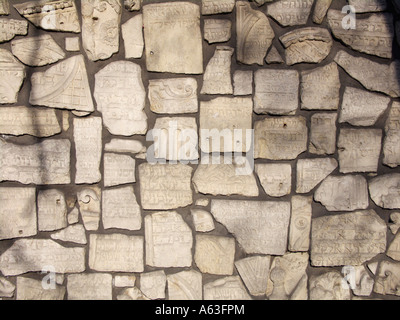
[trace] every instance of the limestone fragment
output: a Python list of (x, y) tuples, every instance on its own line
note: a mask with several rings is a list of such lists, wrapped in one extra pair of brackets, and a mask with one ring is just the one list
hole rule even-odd
[(0, 15), (9, 15), (10, 11), (10, 6), (8, 0), (1, 0), (0, 3)]
[(70, 211), (67, 216), (67, 220), (69, 225), (75, 224), (79, 222), (79, 209), (76, 207), (74, 207), (73, 210)]
[(4, 18), (0, 18), (0, 43), (6, 42), (13, 39), (15, 36), (20, 35), (27, 35), (28, 31), (28, 22), (24, 20), (19, 20)]
[(53, 231), (65, 228), (67, 225), (67, 208), (64, 193), (56, 189), (51, 189), (47, 190), (39, 191), (37, 200), (38, 208), (38, 227), (39, 231)]
[(143, 14), (146, 62), (147, 70), (157, 72), (183, 73), (190, 74), (203, 74), (203, 68), (202, 37), (200, 27), (200, 7), (195, 4), (187, 2), (169, 2), (167, 3), (158, 3), (148, 4), (143, 6)]
[(272, 45), (265, 59), (266, 63), (269, 64), (283, 64), (284, 62), (283, 58), (282, 57), (277, 49), (274, 45)]
[(93, 231), (97, 230), (99, 226), (101, 209), (101, 201), (102, 196), (100, 188), (96, 187), (86, 187), (79, 191), (77, 195), (80, 213), (86, 230)]
[(313, 15), (313, 22), (317, 24), (321, 24), (323, 21), (328, 11), (328, 10), (332, 3), (332, 0), (316, 0), (316, 2)]
[(310, 300), (350, 300), (350, 288), (347, 286), (343, 286), (343, 278), (340, 273), (335, 271), (327, 272), (317, 276), (311, 276), (309, 281), (310, 293)]
[(309, 148), (309, 152), (313, 154), (322, 155), (330, 155), (335, 153), (336, 149), (336, 127), (337, 113), (314, 113), (311, 118), (311, 128)]
[(167, 280), (168, 294), (169, 300), (202, 300), (203, 293), (202, 292), (202, 274), (194, 270), (190, 270), (186, 271), (182, 271), (178, 273), (167, 275)]
[(66, 242), (71, 242), (84, 245), (87, 244), (87, 240), (84, 226), (80, 224), (76, 224), (74, 225), (68, 226), (68, 227), (55, 233), (51, 234), (51, 238), (55, 240), (60, 240)]
[(228, 46), (217, 46), (214, 55), (209, 62), (206, 68), (203, 79), (203, 85), (201, 90), (201, 94), (233, 94), (233, 89), (231, 75), (231, 61), (234, 49)]
[(136, 282), (136, 276), (132, 274), (133, 275), (118, 275), (114, 276), (113, 286), (116, 287), (134, 287)]
[[(371, 295), (374, 285), (374, 280), (369, 274), (364, 266), (351, 266), (348, 271), (351, 272), (351, 279), (350, 275), (344, 274), (350, 278), (349, 284), (352, 291), (354, 295), (359, 296), (363, 296), (367, 297)], [(344, 270), (346, 272), (346, 266)]]
[(383, 149), (383, 163), (388, 166), (394, 168), (400, 165), (400, 129), (399, 125), (400, 119), (400, 103), (395, 101), (392, 105), (385, 125), (385, 135)]
[(14, 294), (16, 287), (15, 285), (3, 277), (0, 277), (0, 297), (3, 297), (10, 298), (14, 296)]
[(400, 290), (399, 292), (400, 282), (400, 263), (396, 262), (386, 261), (382, 261), (379, 265), (378, 272), (375, 279), (374, 292), (385, 295), (393, 295), (400, 296)]
[(207, 207), (209, 204), (209, 199), (207, 198), (200, 198), (196, 200), (195, 205), (198, 206), (203, 207)]
[(143, 18), (141, 14), (135, 16), (129, 20), (121, 26), (121, 30), (125, 48), (125, 59), (134, 58), (141, 58), (143, 54), (144, 49), (143, 26)]
[(80, 38), (78, 37), (66, 37), (65, 40), (65, 50), (69, 52), (76, 52), (80, 51)]
[(157, 271), (145, 273), (140, 274), (140, 289), (143, 294), (147, 297), (154, 300), (157, 299), (165, 299), (165, 293), (167, 277), (162, 269), (161, 271)]
[(234, 72), (234, 95), (236, 96), (251, 95), (253, 92), (253, 72), (251, 71), (244, 71), (238, 70)]
[(400, 173), (389, 173), (391, 174), (382, 175), (377, 177), (373, 179), (369, 182), (369, 190), (371, 198), (377, 206), (387, 209), (400, 209), (400, 200), (399, 196), (400, 190)]
[(387, 8), (387, 0), (349, 0), (349, 5), (355, 6), (354, 7), (357, 13), (372, 12), (376, 12), (385, 11)]
[(284, 255), (287, 248), (287, 240), (290, 215), (290, 202), (264, 201), (221, 200), (212, 200), (211, 207), (211, 212), (216, 220), (224, 225), (235, 237), (240, 245), (246, 253), (252, 254)]
[(294, 0), (292, 1), (280, 0), (275, 1), (267, 7), (267, 14), (277, 21), (280, 25), (284, 26), (288, 26), (303, 25), (307, 23), (314, 1), (315, 0)]
[(12, 246), (3, 253), (0, 257), (0, 270), (4, 276), (14, 276), (29, 272), (40, 272), (45, 269), (46, 266), (52, 266), (55, 273), (72, 273), (83, 272), (85, 269), (85, 248), (67, 248), (60, 245), (53, 240), (45, 239), (19, 239), (14, 242)]
[(267, 52), (271, 45), (275, 35), (267, 17), (261, 11), (253, 10), (247, 1), (236, 1), (237, 16), (236, 20), (237, 38), (237, 60), (245, 64), (257, 64), (262, 66)]
[(117, 296), (117, 300), (151, 300), (145, 296), (137, 287), (133, 287), (131, 288), (127, 288), (124, 290), (123, 290), (121, 294)]
[(104, 153), (104, 186), (107, 187), (116, 186), (136, 182), (135, 171), (135, 160), (130, 156), (111, 153)]
[(290, 164), (284, 163), (273, 163), (269, 164), (256, 164), (255, 170), (262, 186), (267, 195), (274, 197), (282, 197), (286, 195), (290, 194), (291, 190), (292, 174), (292, 169)]
[(323, 204), (328, 211), (353, 211), (359, 209), (366, 209), (369, 204), (367, 182), (363, 176), (359, 175), (345, 175), (343, 176), (330, 176), (325, 179), (316, 191), (314, 195), (314, 200)]
[(211, 231), (215, 229), (215, 225), (211, 214), (207, 211), (200, 209), (191, 209), (191, 213), (196, 232), (207, 232)]
[(204, 19), (204, 38), (209, 44), (229, 41), (231, 37), (231, 33), (232, 23), (229, 19)]
[(202, 14), (205, 15), (209, 15), (221, 13), (228, 13), (233, 11), (235, 4), (235, 0), (201, 0), (202, 2)]
[(239, 276), (230, 276), (205, 284), (203, 289), (204, 293), (204, 300), (251, 300), (251, 298), (248, 294)]
[(398, 233), (395, 237), (390, 244), (386, 253), (386, 255), (393, 259), (393, 260), (400, 261), (400, 233)]
[(142, 3), (143, 0), (124, 0), (124, 7), (129, 11), (139, 11), (141, 9)]
[(110, 142), (105, 144), (105, 146), (104, 150), (110, 152), (128, 153), (135, 154), (140, 153), (145, 151), (146, 149), (141, 142), (137, 140), (133, 140), (129, 139), (130, 140), (120, 139), (111, 139), (111, 141)]
[(0, 72), (2, 75), (0, 82), (0, 104), (10, 104), (18, 102), (18, 94), (26, 75), (25, 68), (12, 54), (12, 53), (5, 49), (0, 49)]
[(119, 51), (119, 42), (120, 24), (122, 11), (121, 2), (118, 0), (82, 0), (82, 41), (83, 47), (89, 59), (93, 61), (102, 60), (106, 60)]
[[(160, 212), (148, 215), (144, 218), (145, 228), (146, 252), (146, 264), (155, 267), (162, 267), (166, 268), (171, 267), (189, 267), (192, 263), (192, 251), (193, 239), (192, 232), (188, 225), (186, 224), (181, 215), (174, 211), (169, 212)], [(167, 243), (159, 239), (170, 239)]]
[(66, 287), (55, 284), (55, 287), (50, 290), (43, 286), (42, 280), (31, 279), (24, 277), (17, 277), (17, 289), (16, 300), (36, 300), (34, 301), (43, 300), (47, 301), (54, 300), (63, 300), (66, 292)]
[(390, 223), (389, 228), (393, 234), (396, 234), (397, 232), (400, 228), (400, 214), (399, 212), (395, 212), (390, 215), (390, 219), (391, 225)]
[(82, 274), (74, 274), (68, 275), (67, 280), (67, 284), (68, 300), (112, 300), (112, 275), (104, 273), (84, 273)]
[(291, 217), (289, 229), (289, 233), (288, 250), (294, 252), (308, 252), (310, 245), (310, 236), (312, 216), (312, 197), (293, 196), (291, 202)]
[(386, 237), (387, 227), (385, 222), (378, 216), (374, 210), (367, 210), (329, 216), (325, 216), (313, 219), (312, 225), (311, 258), (311, 264), (314, 266), (358, 266), (371, 259), (377, 255), (386, 251)]

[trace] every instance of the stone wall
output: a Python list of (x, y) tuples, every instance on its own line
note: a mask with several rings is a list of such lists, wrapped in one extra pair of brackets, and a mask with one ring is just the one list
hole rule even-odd
[[(0, 2), (0, 135), (0, 297), (4, 299), (212, 299), (302, 300), (309, 299), (396, 299), (400, 294), (400, 174), (397, 168), (400, 164), (400, 90), (395, 8), (399, 1), (373, 0), (258, 0), (253, 2), (229, 0), (163, 1), (101, 0), (12, 1)], [(350, 3), (358, 14), (342, 9)]]

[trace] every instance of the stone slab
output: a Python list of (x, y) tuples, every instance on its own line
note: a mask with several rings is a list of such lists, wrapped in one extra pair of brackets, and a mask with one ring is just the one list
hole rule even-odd
[(104, 153), (104, 186), (107, 187), (117, 186), (136, 182), (136, 176), (135, 172), (136, 162), (131, 156), (112, 153)]
[(337, 117), (337, 113), (316, 113), (311, 116), (310, 135), (309, 152), (313, 154), (322, 155), (331, 155), (335, 153), (336, 149), (336, 133), (337, 129), (336, 125)]
[(39, 190), (37, 199), (38, 213), (38, 231), (53, 231), (61, 229), (67, 227), (67, 207), (64, 194), (62, 191), (55, 189), (51, 189), (47, 190)]
[(310, 236), (312, 217), (312, 197), (297, 196), (293, 196), (291, 200), (291, 218), (290, 222), (289, 231), (288, 250), (292, 252), (305, 252), (309, 251), (310, 245)]
[(204, 39), (210, 44), (215, 43), (226, 42), (230, 40), (231, 36), (232, 22), (227, 19), (204, 19)]
[(28, 31), (28, 22), (24, 20), (20, 20), (4, 18), (0, 18), (0, 43), (5, 42), (12, 40), (15, 36), (20, 35), (27, 35)]
[(12, 104), (18, 102), (18, 95), (21, 88), (26, 75), (25, 67), (15, 58), (11, 52), (5, 49), (0, 49), (0, 73), (2, 76), (0, 79), (0, 104)]
[(125, 59), (135, 58), (137, 59), (142, 57), (144, 49), (143, 23), (143, 18), (142, 14), (140, 14), (135, 16), (123, 24), (121, 26), (121, 30), (125, 48)]
[(103, 273), (84, 273), (82, 274), (74, 274), (68, 275), (67, 280), (67, 284), (68, 300), (112, 300), (112, 275)]

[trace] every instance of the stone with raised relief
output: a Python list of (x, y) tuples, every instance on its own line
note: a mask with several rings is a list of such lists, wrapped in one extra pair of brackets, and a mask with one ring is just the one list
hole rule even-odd
[(18, 94), (26, 75), (25, 67), (12, 55), (12, 53), (5, 49), (0, 49), (0, 73), (2, 76), (0, 82), (0, 104), (12, 104), (18, 102)]
[(54, 283), (54, 287), (47, 288), (43, 283), (43, 280), (39, 280), (23, 277), (17, 277), (17, 289), (16, 300), (36, 300), (34, 301), (43, 300), (47, 301), (56, 300), (63, 300), (66, 292), (66, 288), (64, 286), (60, 286)]
[(113, 282), (113, 286), (118, 288), (125, 287), (134, 287), (136, 282), (136, 276), (133, 274), (129, 275), (115, 275), (114, 278)]
[(220, 236), (198, 234), (196, 235), (194, 260), (196, 265), (202, 273), (205, 273), (219, 275), (232, 275), (234, 270), (235, 246), (235, 241), (233, 238)]
[(386, 255), (393, 259), (393, 260), (400, 261), (400, 233), (398, 233), (392, 241), (388, 247), (388, 249), (386, 253)]
[(129, 11), (139, 11), (141, 9), (142, 3), (143, 0), (124, 0), (124, 7)]
[(200, 94), (233, 94), (233, 88), (231, 76), (231, 61), (234, 51), (234, 49), (228, 46), (217, 46), (214, 55), (210, 60), (206, 68), (203, 79), (203, 84)]
[(1, 0), (0, 3), (0, 15), (9, 15), (10, 13), (10, 6), (8, 0)]
[(133, 186), (128, 186), (120, 188), (103, 190), (102, 195), (102, 221), (105, 229), (110, 229), (115, 228), (131, 230), (141, 230), (142, 220), (140, 207), (137, 202)]
[(231, 37), (232, 22), (227, 19), (204, 19), (204, 38), (209, 44), (229, 41)]
[(201, 101), (200, 106), (200, 147), (202, 151), (206, 153), (217, 152), (248, 152), (251, 147), (250, 138), (249, 136), (252, 132), (252, 125), (253, 103), (251, 97), (219, 97), (209, 101)]
[(235, 4), (235, 0), (201, 0), (202, 2), (202, 8), (201, 6), (202, 15), (210, 15), (222, 13), (229, 13), (233, 11)]
[(351, 300), (350, 289), (348, 285), (343, 285), (343, 276), (339, 272), (335, 271), (329, 271), (331, 272), (326, 272), (320, 275), (314, 275), (310, 277), (309, 285), (310, 295), (310, 300)]
[(289, 0), (291, 1), (283, 0), (278, 0), (267, 6), (267, 14), (275, 20), (282, 26), (288, 26), (303, 25), (307, 23), (310, 13), (314, 3), (314, 0)]
[(202, 34), (200, 28), (200, 7), (196, 4), (188, 2), (169, 2), (167, 3), (156, 3), (148, 4), (143, 6), (143, 14), (146, 62), (147, 70), (157, 72), (183, 73), (188, 74), (203, 74), (203, 68)]
[(322, 24), (323, 21), (332, 3), (332, 0), (316, 0), (316, 2), (313, 15), (313, 22), (317, 24)]
[(0, 18), (0, 43), (9, 41), (10, 40), (14, 38), (15, 36), (20, 35), (24, 36), (27, 35), (28, 31), (28, 22), (24, 20), (19, 20), (4, 18)]
[(307, 193), (311, 191), (322, 181), (334, 171), (338, 166), (338, 162), (333, 158), (318, 158), (314, 159), (299, 159), (297, 163), (297, 180), (296, 193)]
[(143, 294), (147, 297), (153, 300), (158, 299), (165, 299), (165, 293), (167, 277), (164, 271), (162, 270), (158, 271), (151, 272), (145, 273), (140, 274), (140, 289)]
[(252, 95), (253, 91), (253, 72), (251, 71), (246, 71), (238, 70), (234, 72), (234, 78), (233, 76), (234, 84), (234, 95), (237, 96)]
[(168, 294), (169, 300), (202, 300), (203, 295), (202, 290), (202, 275), (200, 272), (193, 270), (189, 270), (187, 271), (183, 271), (173, 274), (167, 275), (167, 282)]
[(325, 266), (358, 266), (380, 254), (386, 251), (386, 238), (387, 228), (386, 224), (377, 214), (374, 210), (366, 210), (329, 216), (325, 216), (313, 219), (312, 223), (311, 240), (311, 264), (316, 267)]
[(192, 263), (192, 252), (193, 238), (192, 231), (183, 219), (181, 215), (174, 211), (168, 212), (159, 212), (148, 215), (144, 218), (146, 247), (146, 264), (150, 266), (167, 268), (172, 267), (189, 267)]
[(76, 224), (74, 225), (68, 226), (68, 227), (55, 233), (51, 234), (51, 238), (55, 240), (58, 240), (66, 242), (70, 242), (84, 245), (87, 244), (87, 240), (84, 226), (81, 224)]
[(143, 54), (144, 49), (143, 26), (143, 18), (142, 14), (138, 14), (123, 24), (121, 26), (122, 38), (123, 36), (125, 51), (125, 59), (134, 58), (141, 58)]
[(43, 72), (36, 72), (32, 74), (31, 81), (32, 86), (29, 99), (30, 104), (35, 105), (41, 105), (49, 107), (87, 112), (94, 112), (94, 107), (84, 60), (83, 55), (77, 55), (57, 63)]
[(85, 229), (89, 231), (94, 231), (98, 229), (100, 220), (101, 206), (102, 196), (100, 188), (91, 186), (88, 186), (81, 189), (77, 194), (79, 209)]
[(65, 228), (67, 225), (67, 207), (65, 199), (64, 193), (58, 190), (54, 189), (50, 189), (48, 190), (40, 190), (38, 194), (37, 202), (38, 210), (38, 227), (39, 231), (53, 231)]
[(343, 19), (345, 18), (346, 14), (336, 10), (329, 10), (327, 15), (330, 28), (334, 36), (353, 49), (357, 51), (390, 59), (392, 56), (392, 50), (394, 35), (393, 15), (388, 13), (382, 14), (373, 14), (366, 18), (361, 19), (360, 15), (357, 16), (357, 27), (354, 29), (344, 29), (342, 23)]
[(242, 259), (235, 262), (235, 266), (240, 276), (251, 295), (256, 296), (264, 296), (267, 289), (268, 281), (268, 275), (270, 270), (270, 266), (271, 256), (253, 256), (246, 258)]
[(362, 175), (345, 175), (343, 176), (328, 176), (322, 183), (315, 192), (314, 196), (314, 200), (323, 204), (328, 211), (353, 211), (359, 209), (366, 209), (369, 204), (367, 181)]
[(122, 8), (120, 0), (82, 0), (81, 8), (82, 18), (82, 44), (84, 50), (91, 61), (106, 60), (119, 51), (119, 45), (120, 24), (122, 12)]
[(387, 209), (400, 209), (400, 199), (399, 195), (400, 191), (400, 173), (391, 173), (385, 175), (379, 176), (373, 179), (369, 183), (369, 190), (371, 198), (377, 206)]
[(252, 300), (251, 296), (247, 293), (246, 289), (241, 280), (239, 276), (230, 276), (228, 277), (222, 278), (212, 282), (205, 284), (203, 289), (204, 293), (204, 300)]
[(117, 296), (117, 300), (151, 300), (145, 296), (137, 287), (131, 287), (133, 288), (127, 288), (125, 289)]
[(279, 38), (285, 49), (285, 57), (287, 65), (292, 65), (300, 63), (321, 63), (329, 54), (333, 45), (333, 40), (328, 30), (324, 28), (314, 27), (308, 27), (306, 28), (296, 29), (285, 34)]
[(254, 107), (254, 111), (258, 114), (287, 115), (292, 115), (296, 113), (299, 105), (298, 101), (299, 83), (299, 73), (295, 70), (261, 69), (255, 72), (255, 84)]
[(141, 203), (144, 210), (167, 210), (181, 207), (185, 207), (193, 203), (193, 198), (191, 186), (191, 179), (193, 170), (190, 166), (182, 164), (157, 164), (153, 165), (148, 163), (144, 163), (139, 166), (139, 176)]
[(31, 1), (14, 5), (14, 7), (18, 12), (21, 15), (36, 26), (45, 30), (52, 31), (73, 32), (78, 34), (81, 30), (76, 5), (74, 0), (55, 0), (50, 2), (45, 0), (40, 0), (38, 1)]
[(312, 216), (312, 197), (293, 196), (291, 200), (291, 217), (289, 229), (289, 233), (288, 250), (292, 252), (308, 252), (310, 245), (310, 236)]
[(104, 186), (109, 187), (132, 183), (136, 182), (135, 171), (135, 159), (128, 155), (123, 155), (111, 153), (104, 153)]
[(130, 236), (122, 234), (91, 234), (89, 241), (89, 267), (94, 270), (98, 271), (115, 272), (143, 272), (144, 268), (143, 256), (144, 244), (144, 240), (142, 236)]
[(400, 103), (394, 101), (390, 109), (389, 114), (386, 121), (385, 128), (385, 135), (383, 149), (383, 163), (388, 166), (394, 168), (400, 165)]
[(250, 3), (243, 1), (237, 1), (236, 6), (237, 16), (236, 20), (237, 38), (237, 60), (245, 64), (257, 64), (262, 66), (268, 50), (271, 47), (273, 39), (275, 38), (275, 34), (266, 15), (260, 11), (252, 9)]
[(355, 8), (355, 12), (357, 13), (372, 12), (377, 12), (384, 11), (388, 8), (387, 0), (349, 0), (349, 5), (353, 6)]
[(110, 152), (126, 153), (135, 154), (143, 152), (145, 152), (147, 147), (143, 146), (143, 143), (137, 140), (133, 140), (129, 139), (130, 140), (120, 139), (111, 139), (111, 141), (110, 142), (105, 144), (105, 146), (104, 150)]
[(307, 150), (307, 142), (308, 130), (305, 117), (300, 116), (293, 117), (271, 117), (255, 122), (255, 159), (286, 160), (296, 159), (299, 155)]
[(33, 183), (38, 185), (61, 184), (70, 184), (70, 160), (71, 144), (69, 140), (65, 139), (49, 139), (42, 142), (31, 145), (18, 145), (0, 140), (0, 163), (2, 164), (0, 168), (0, 181), (17, 181), (23, 184), (29, 184)]
[(33, 236), (37, 234), (36, 197), (36, 188), (10, 188), (2, 187), (0, 190), (0, 240), (7, 239)]
[(16, 287), (13, 283), (9, 281), (5, 278), (4, 277), (0, 277), (0, 297), (10, 298), (14, 296), (14, 294)]
[(310, 135), (309, 152), (313, 154), (322, 155), (331, 155), (335, 153), (336, 149), (336, 130), (337, 113), (314, 113), (311, 118)]
[(339, 135), (337, 147), (338, 147), (340, 172), (342, 173), (361, 172), (377, 172), (380, 154), (381, 153), (382, 129), (341, 129)]
[(72, 274), (68, 275), (67, 280), (67, 286), (68, 300), (112, 300), (112, 275), (103, 273), (83, 273), (81, 274)]
[(212, 216), (208, 211), (200, 209), (191, 209), (191, 213), (196, 232), (207, 232), (211, 231), (215, 229), (215, 225)]
[(284, 62), (284, 61), (282, 57), (277, 48), (273, 45), (272, 45), (265, 59), (266, 63), (269, 64), (283, 64)]
[(211, 207), (211, 212), (216, 220), (225, 226), (235, 237), (239, 244), (247, 254), (258, 254), (281, 255), (285, 254), (287, 247), (287, 240), (290, 216), (290, 202), (230, 200), (212, 200)]
[(262, 186), (267, 195), (274, 197), (282, 197), (286, 195), (290, 194), (291, 190), (292, 183), (292, 168), (290, 164), (286, 163), (272, 163), (268, 164), (256, 164), (255, 170)]
[(379, 265), (378, 271), (375, 278), (374, 292), (379, 294), (386, 295), (391, 295), (400, 296), (400, 263), (396, 262), (388, 261), (382, 261)]
[(116, 135), (131, 136), (135, 134), (145, 134), (147, 130), (147, 117), (144, 111), (146, 92), (142, 82), (141, 67), (133, 62), (125, 61), (117, 61), (109, 64), (95, 75), (95, 87), (94, 96), (96, 100), (98, 111), (102, 113), (105, 126), (111, 134)]
[(45, 269), (46, 266), (52, 266), (55, 273), (72, 273), (83, 272), (85, 269), (85, 248), (70, 247), (68, 248), (64, 247), (52, 240), (48, 239), (17, 239), (10, 248), (3, 252), (0, 258), (0, 270), (4, 276), (14, 276), (29, 272), (40, 272)]

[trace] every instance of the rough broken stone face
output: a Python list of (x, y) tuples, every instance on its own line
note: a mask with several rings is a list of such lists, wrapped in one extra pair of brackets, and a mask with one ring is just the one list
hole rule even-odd
[(23, 184), (28, 184), (33, 183), (38, 185), (59, 184), (70, 184), (70, 158), (71, 144), (69, 140), (65, 139), (47, 139), (40, 143), (26, 146), (0, 141), (0, 162), (2, 165), (0, 168), (0, 181), (17, 181)]
[(151, 299), (165, 299), (165, 290), (167, 277), (162, 269), (161, 271), (157, 271), (146, 273), (142, 273), (140, 277), (140, 289), (143, 294), (147, 297)]
[(316, 191), (314, 195), (314, 200), (323, 204), (328, 211), (353, 211), (359, 209), (366, 209), (369, 205), (367, 181), (362, 175), (345, 175), (343, 176), (330, 176), (325, 179)]
[(387, 0), (349, 0), (349, 5), (355, 6), (354, 7), (357, 13), (372, 12), (376, 12), (385, 11), (387, 8)]
[(14, 296), (14, 294), (16, 287), (14, 284), (2, 277), (0, 277), (0, 297), (3, 297), (10, 298)]
[(112, 275), (103, 273), (84, 273), (82, 274), (74, 274), (68, 275), (67, 280), (67, 284), (68, 300), (112, 300)]
[(255, 170), (262, 186), (267, 195), (274, 197), (282, 197), (286, 195), (290, 194), (291, 190), (292, 174), (292, 169), (290, 164), (279, 164), (276, 163), (272, 164), (256, 164)]
[(136, 282), (136, 276), (134, 275), (118, 275), (114, 276), (113, 286), (118, 287), (134, 287)]
[(342, 275), (338, 272), (333, 271), (331, 272), (325, 272), (324, 274), (316, 276), (311, 276), (309, 281), (310, 295), (310, 300), (350, 300), (350, 290), (348, 286), (346, 287), (342, 286), (343, 280)]
[(343, 29), (342, 22), (346, 14), (336, 10), (328, 10), (328, 22), (334, 36), (342, 41), (353, 49), (365, 53), (378, 56), (384, 58), (391, 58), (394, 35), (394, 27), (392, 14), (374, 14), (365, 19), (357, 18), (357, 25), (356, 29)]
[(271, 256), (254, 256), (235, 261), (235, 266), (240, 276), (251, 295), (256, 296), (264, 296), (267, 289), (268, 283), (268, 273), (269, 275)]
[(96, 187), (86, 187), (78, 192), (77, 197), (79, 206), (79, 210), (86, 230), (93, 231), (98, 230), (100, 220), (101, 206), (102, 196), (100, 188)]
[(169, 300), (201, 300), (203, 295), (202, 290), (202, 274), (194, 270), (190, 270), (188, 271), (182, 271), (178, 273), (172, 274), (167, 275), (167, 280), (168, 294)]
[(9, 15), (10, 11), (10, 6), (8, 0), (1, 0), (0, 3), (0, 15)]
[(9, 51), (4, 49), (0, 49), (0, 73), (2, 76), (0, 82), (0, 104), (10, 104), (18, 102), (18, 94), (26, 75), (25, 68)]
[(193, 222), (195, 227), (196, 232), (207, 232), (211, 231), (215, 229), (215, 225), (211, 214), (207, 211), (200, 209), (191, 209), (191, 214), (193, 218)]
[(141, 58), (143, 54), (144, 49), (143, 26), (143, 21), (142, 14), (139, 14), (129, 20), (121, 26), (122, 37), (123, 37), (125, 48), (125, 59), (134, 58)]
[(204, 38), (209, 44), (229, 41), (231, 37), (231, 33), (232, 23), (229, 19), (204, 19)]
[(123, 155), (111, 153), (104, 153), (104, 186), (109, 187), (132, 183), (136, 182), (135, 169), (135, 159), (128, 155)]
[(359, 296), (365, 296), (365, 297), (369, 296), (372, 292), (374, 285), (374, 280), (369, 274), (364, 266), (356, 266), (350, 271), (355, 273), (354, 274), (354, 280), (353, 285), (355, 285), (355, 288), (350, 286), (354, 295)]
[(32, 279), (23, 277), (17, 277), (17, 286), (18, 290), (17, 291), (16, 300), (43, 300), (47, 301), (54, 300), (63, 300), (67, 289), (63, 286), (58, 286), (56, 283), (55, 287), (50, 290), (44, 288), (41, 280)]
[(105, 144), (105, 146), (104, 150), (110, 152), (128, 153), (133, 154), (144, 152), (146, 149), (140, 141), (134, 140), (128, 139), (130, 140), (120, 139), (111, 139), (111, 141), (110, 142)]
[(336, 149), (336, 130), (337, 113), (314, 113), (311, 118), (309, 152), (313, 154), (322, 155), (331, 155), (335, 153)]
[(204, 300), (251, 300), (251, 298), (248, 294), (239, 276), (230, 276), (205, 284), (203, 289), (204, 293)]
[(287, 239), (290, 215), (290, 202), (251, 201), (231, 200), (212, 200), (211, 207), (211, 212), (216, 220), (221, 223), (233, 234), (244, 251), (249, 254), (259, 254), (282, 255), (286, 252), (287, 246)]
[(385, 295), (393, 295), (400, 296), (400, 289), (399, 291), (400, 283), (400, 263), (388, 261), (382, 261), (379, 266), (378, 272), (375, 281), (374, 292)]
[[(151, 266), (168, 268), (169, 267), (190, 267), (192, 263), (192, 253), (193, 237), (192, 232), (181, 216), (177, 212), (171, 211), (173, 212), (161, 212), (148, 215), (144, 218), (145, 227), (146, 257), (146, 264)], [(168, 239), (167, 243), (162, 239)]]
[(142, 3), (143, 0), (124, 0), (124, 7), (129, 11), (139, 11), (141, 9)]
[(23, 36), (27, 35), (28, 31), (28, 22), (24, 20), (19, 20), (4, 18), (0, 18), (0, 43), (9, 41), (18, 35), (23, 35)]
[(145, 296), (137, 287), (133, 287), (131, 288), (127, 288), (121, 292), (121, 294), (117, 296), (117, 300), (151, 300)]
[(289, 235), (288, 250), (294, 252), (308, 252), (310, 245), (310, 236), (312, 216), (312, 197), (293, 196), (291, 200), (291, 217), (289, 229)]
[(39, 231), (53, 231), (61, 229), (67, 227), (67, 207), (64, 194), (60, 191), (55, 189), (50, 189), (48, 190), (39, 191), (37, 200), (38, 208), (38, 227)]
[(291, 160), (297, 158), (297, 156), (307, 150), (307, 140), (308, 130), (306, 124), (306, 119), (301, 116), (297, 116), (295, 117), (270, 117), (260, 121), (255, 121), (255, 158), (258, 159), (260, 158), (274, 160)]
[(285, 49), (286, 65), (293, 65), (299, 63), (319, 63), (325, 59), (329, 54), (333, 45), (332, 37), (327, 29), (314, 27), (307, 27), (309, 28), (296, 29), (285, 34), (279, 38)]
[(66, 228), (55, 233), (51, 234), (51, 238), (55, 240), (58, 240), (66, 242), (71, 242), (84, 245), (87, 244), (87, 240), (84, 226), (80, 224), (75, 224), (77, 225), (71, 225)]
[(316, 0), (316, 2), (313, 15), (313, 22), (317, 24), (321, 24), (323, 21), (326, 15), (328, 10), (332, 3), (332, 0)]
[(274, 45), (272, 45), (265, 59), (266, 63), (269, 64), (281, 64), (285, 62), (277, 49)]
[(201, 90), (201, 94), (233, 94), (233, 89), (231, 75), (231, 61), (234, 49), (228, 46), (217, 46), (214, 55), (209, 62), (206, 68), (203, 79), (203, 86)]
[(267, 14), (275, 20), (282, 26), (287, 26), (302, 25), (306, 24), (312, 8), (314, 0), (294, 0), (292, 1), (280, 0), (275, 1), (267, 7)]
[(368, 210), (330, 216), (326, 216), (313, 219), (312, 225), (311, 256), (311, 265), (316, 266), (358, 266), (371, 259), (377, 255), (386, 251), (386, 239), (387, 227), (385, 222), (378, 216), (374, 210)]
[(400, 209), (400, 200), (399, 196), (400, 190), (400, 173), (391, 173), (385, 175), (379, 176), (373, 179), (369, 183), (369, 190), (371, 198), (377, 206), (387, 209)]
[(253, 92), (253, 72), (251, 71), (244, 71), (238, 70), (234, 72), (234, 95), (236, 96), (251, 95)]
[(202, 2), (202, 8), (201, 6), (202, 15), (209, 15), (221, 13), (228, 13), (233, 11), (235, 4), (235, 0), (201, 0)]
[(254, 111), (258, 114), (289, 115), (295, 114), (298, 108), (299, 74), (296, 70), (284, 70), (264, 69), (260, 69), (255, 72), (255, 84), (254, 107)]
[(160, 3), (148, 4), (143, 6), (143, 14), (146, 62), (147, 70), (157, 72), (183, 73), (190, 74), (199, 74), (203, 73), (203, 65), (202, 36), (200, 28), (200, 7), (195, 4), (187, 2), (172, 2), (167, 3)]
[(394, 168), (400, 165), (400, 125), (399, 127), (400, 119), (400, 104), (394, 101), (390, 109), (390, 111), (386, 121), (385, 128), (385, 136), (383, 148), (383, 163), (388, 166)]
[(117, 61), (109, 64), (95, 75), (96, 84), (94, 94), (97, 104), (97, 109), (102, 113), (104, 123), (111, 134), (116, 135), (131, 136), (135, 134), (144, 134), (147, 130), (147, 117), (144, 111), (146, 93), (143, 85), (141, 73), (142, 71), (140, 66), (132, 62), (126, 61)]
[(267, 17), (261, 11), (253, 10), (248, 2), (242, 1), (238, 1), (236, 4), (237, 18), (236, 22), (237, 36), (237, 60), (245, 64), (257, 64), (262, 66), (267, 52), (271, 45), (275, 35)]
[(400, 261), (400, 233), (398, 233), (395, 237), (390, 244), (386, 253), (386, 255), (393, 259), (393, 260)]
[(76, 52), (80, 51), (80, 38), (78, 37), (66, 37), (65, 40), (65, 50), (69, 52)]

